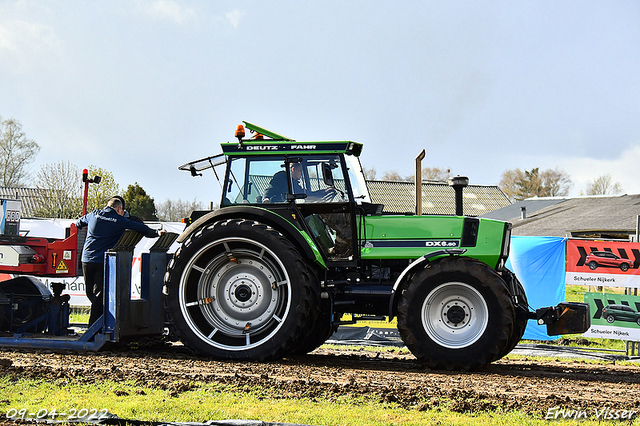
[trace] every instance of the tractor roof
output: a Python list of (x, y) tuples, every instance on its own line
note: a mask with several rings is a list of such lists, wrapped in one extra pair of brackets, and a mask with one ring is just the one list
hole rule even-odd
[(344, 153), (359, 156), (362, 150), (362, 144), (350, 141), (308, 141), (302, 142), (291, 139), (255, 125), (251, 123), (244, 121), (246, 127), (256, 135), (250, 139), (242, 139), (244, 136), (244, 130), (238, 137), (239, 143), (222, 143), (221, 146), (225, 155), (232, 156), (262, 155), (305, 154), (315, 154)]

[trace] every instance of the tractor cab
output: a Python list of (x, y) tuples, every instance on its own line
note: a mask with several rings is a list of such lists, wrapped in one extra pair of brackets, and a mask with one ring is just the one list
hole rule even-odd
[[(302, 143), (259, 127), (247, 122), (236, 130), (237, 143), (222, 143), (223, 154), (187, 164), (180, 167), (196, 175), (205, 168), (226, 165), (225, 175), (216, 173), (222, 189), (221, 207), (238, 206), (254, 206), (275, 212), (295, 223), (312, 237), (326, 262), (345, 264), (356, 262), (356, 213), (372, 204), (359, 160), (362, 144), (350, 141), (326, 141)], [(245, 127), (255, 134), (252, 138), (245, 139)]]

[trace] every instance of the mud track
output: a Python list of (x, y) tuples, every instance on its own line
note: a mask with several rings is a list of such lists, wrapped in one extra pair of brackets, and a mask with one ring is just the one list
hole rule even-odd
[(444, 407), (460, 412), (520, 410), (540, 418), (552, 407), (588, 410), (601, 409), (640, 410), (640, 365), (591, 364), (581, 361), (501, 360), (476, 372), (448, 372), (427, 370), (410, 355), (361, 351), (347, 351), (319, 349), (309, 355), (267, 363), (216, 361), (195, 356), (177, 347), (177, 350), (157, 352), (139, 351), (95, 353), (52, 353), (43, 351), (9, 350), (0, 351), (0, 376), (15, 379), (40, 379), (81, 383), (93, 383), (105, 380), (121, 381), (132, 380), (140, 386), (165, 390), (170, 397), (205, 384), (226, 384), (232, 390), (263, 389), (268, 398), (306, 398), (312, 400), (334, 400), (339, 397), (358, 397), (381, 402), (393, 402), (404, 408), (421, 410), (431, 407)]

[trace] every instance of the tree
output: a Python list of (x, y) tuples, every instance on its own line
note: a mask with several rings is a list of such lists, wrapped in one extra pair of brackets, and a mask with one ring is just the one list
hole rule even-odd
[(87, 210), (88, 212), (105, 207), (110, 198), (121, 193), (121, 187), (116, 183), (112, 173), (94, 165), (90, 165), (88, 169), (90, 177), (99, 176), (101, 177), (101, 181), (97, 184), (93, 183), (89, 184)]
[(534, 168), (529, 171), (525, 170), (515, 169), (506, 170), (503, 174), (499, 186), (508, 198), (513, 201), (517, 201), (536, 196), (540, 197), (568, 195), (572, 182), (567, 173), (557, 167), (554, 169), (548, 169), (541, 172), (539, 168)]
[[(437, 167), (426, 167), (422, 169), (422, 181), (435, 182), (447, 182), (451, 176), (450, 169), (446, 169)], [(414, 182), (415, 180), (415, 176), (416, 175), (412, 174), (403, 179), (406, 181)]]
[(77, 166), (68, 162), (61, 161), (57, 163), (42, 165), (36, 176), (36, 182), (35, 187), (39, 190), (42, 195), (39, 200), (40, 205), (34, 213), (34, 217), (59, 218), (69, 219), (79, 217), (82, 210), (82, 176)]
[(139, 186), (137, 182), (133, 185), (129, 185), (123, 197), (125, 201), (127, 210), (132, 216), (136, 216), (143, 220), (148, 220), (157, 221), (156, 210), (154, 199), (149, 196), (143, 188)]
[(0, 116), (0, 173), (1, 185), (5, 187), (20, 187), (27, 186), (29, 178), (27, 167), (35, 158), (41, 147), (33, 140), (26, 138), (20, 123), (12, 118), (5, 120)]
[(451, 176), (451, 171), (448, 167), (447, 169), (436, 167), (426, 167), (422, 169), (422, 181), (427, 180), (443, 182), (447, 182)]
[(542, 196), (544, 190), (542, 182), (542, 179), (540, 175), (539, 168), (535, 168), (530, 171), (525, 170), (522, 178), (516, 182), (517, 188), (517, 196), (519, 200), (531, 197), (538, 196)]
[(605, 174), (596, 178), (591, 182), (587, 183), (586, 195), (600, 195), (619, 194), (623, 192), (623, 190), (619, 182), (612, 184), (612, 178), (610, 174)]
[[(448, 182), (451, 175), (451, 170), (448, 168), (430, 167), (426, 167), (422, 169), (422, 181)], [(382, 179), (388, 181), (415, 182), (415, 174), (408, 175), (405, 177), (401, 176), (397, 171), (388, 171), (383, 174)]]
[(548, 169), (543, 172), (542, 175), (543, 184), (546, 189), (548, 196), (567, 196), (573, 184), (568, 174), (557, 167), (554, 169)]
[(179, 221), (183, 218), (189, 217), (194, 210), (204, 210), (204, 206), (201, 202), (194, 200), (190, 202), (179, 199), (177, 201), (173, 200), (167, 200), (163, 203), (159, 203), (157, 210), (157, 214), (160, 221), (173, 222)]
[(403, 177), (396, 171), (388, 171), (383, 173), (382, 180), (389, 181), (407, 181), (407, 179)]
[(518, 190), (518, 186), (517, 182), (524, 179), (524, 173), (519, 169), (510, 169), (503, 172), (501, 179), (498, 185), (503, 192), (511, 201), (515, 201), (517, 197)]
[(377, 172), (376, 171), (375, 167), (372, 167), (368, 168), (364, 166), (362, 166), (362, 170), (365, 178), (367, 180), (374, 180), (376, 177)]

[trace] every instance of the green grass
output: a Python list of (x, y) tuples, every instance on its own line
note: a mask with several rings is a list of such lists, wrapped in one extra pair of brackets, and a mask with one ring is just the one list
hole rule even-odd
[[(22, 380), (14, 382), (2, 377), (0, 384), (0, 412), (5, 413), (14, 408), (36, 413), (50, 412), (55, 408), (58, 413), (76, 411), (95, 408), (99, 414), (101, 409), (125, 419), (134, 419), (151, 421), (202, 422), (210, 420), (241, 419), (316, 425), (470, 425), (537, 425), (548, 424), (543, 415), (533, 416), (515, 411), (504, 412), (499, 410), (490, 412), (458, 413), (447, 408), (446, 404), (433, 407), (427, 402), (408, 409), (402, 408), (394, 404), (362, 399), (350, 400), (345, 398), (323, 399), (288, 399), (260, 388), (240, 391), (217, 385), (193, 383), (177, 385), (175, 389), (164, 390), (138, 387), (133, 383), (116, 383), (107, 381), (90, 385), (69, 383), (65, 381)], [(554, 421), (554, 425), (575, 424), (570, 421)], [(586, 425), (596, 424), (594, 419), (579, 422)]]
[(596, 338), (586, 338), (579, 334), (577, 335), (564, 335), (560, 338), (556, 340), (546, 341), (541, 341), (523, 340), (519, 343), (528, 344), (539, 344), (554, 345), (570, 347), (583, 348), (596, 351), (599, 350), (603, 350), (607, 351), (612, 350), (620, 351), (626, 349), (626, 342), (623, 340)]
[[(566, 285), (565, 290), (565, 295), (566, 301), (571, 302), (584, 302), (584, 294), (588, 292), (603, 292), (603, 287), (590, 286), (578, 285)], [(604, 288), (604, 293), (615, 294), (624, 294), (624, 288), (620, 287), (608, 287)]]
[(410, 354), (410, 351), (406, 347), (384, 346), (376, 346), (354, 345), (343, 345), (329, 344), (325, 344), (320, 347), (328, 349), (345, 350), (357, 351), (358, 350), (365, 350), (374, 352), (387, 353)]
[(88, 324), (90, 313), (90, 307), (84, 307), (80, 306), (76, 307), (71, 307), (69, 321), (72, 324)]
[(584, 302), (584, 295), (587, 290), (587, 286), (573, 285), (566, 285), (565, 292), (565, 297), (567, 302)]

